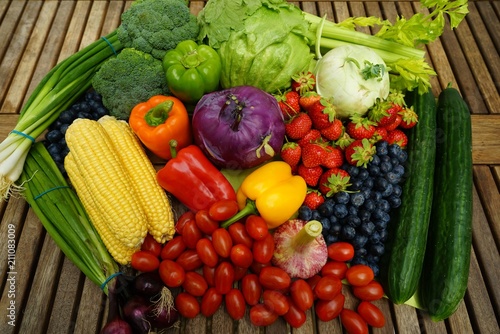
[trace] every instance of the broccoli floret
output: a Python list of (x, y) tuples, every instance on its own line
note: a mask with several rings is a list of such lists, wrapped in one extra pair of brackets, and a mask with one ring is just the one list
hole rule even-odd
[(184, 40), (196, 40), (199, 30), (196, 17), (191, 13), (189, 8), (184, 0), (136, 0), (127, 11), (124, 12), (121, 17), (121, 24), (117, 30), (117, 35), (120, 42), (124, 47), (131, 47), (149, 54), (158, 59), (163, 60), (164, 56), (167, 51), (176, 47), (178, 43)]
[(109, 111), (110, 115), (114, 116), (119, 119), (128, 120), (130, 113), (134, 106), (141, 102), (147, 101), (151, 96), (162, 94), (170, 94), (161, 61), (144, 52), (130, 48), (125, 48), (115, 57), (110, 59), (104, 63), (92, 79), (92, 86), (102, 97), (102, 103)]

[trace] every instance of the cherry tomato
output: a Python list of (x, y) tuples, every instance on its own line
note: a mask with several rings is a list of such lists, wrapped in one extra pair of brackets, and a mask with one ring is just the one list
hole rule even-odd
[(268, 326), (275, 322), (279, 315), (274, 312), (270, 310), (263, 304), (258, 304), (250, 307), (250, 319), (251, 323), (255, 326)]
[(327, 261), (327, 263), (322, 267), (321, 271), (321, 275), (324, 276), (332, 275), (335, 276), (340, 279), (344, 279), (348, 268), (347, 264), (345, 262), (331, 261)]
[(244, 297), (247, 304), (252, 306), (257, 304), (259, 302), (262, 292), (262, 287), (260, 283), (257, 275), (253, 274), (247, 274), (242, 278), (241, 283), (241, 289)]
[(374, 272), (369, 266), (361, 264), (357, 264), (349, 267), (346, 273), (346, 278), (349, 283), (353, 286), (363, 286), (369, 283), (374, 279)]
[(341, 280), (334, 276), (323, 276), (317, 283), (314, 288), (314, 292), (319, 299), (326, 300), (331, 300), (341, 292), (342, 288), (342, 284)]
[(310, 286), (313, 292), (313, 296), (315, 300), (317, 299), (317, 295), (315, 294), (314, 289), (317, 283), (317, 282), (323, 277), (317, 274), (307, 279), (307, 282)]
[(213, 315), (218, 309), (222, 303), (223, 299), (223, 295), (217, 292), (215, 288), (212, 287), (207, 290), (203, 296), (201, 302), (201, 312), (205, 317), (209, 317)]
[(131, 266), (135, 269), (142, 272), (149, 272), (154, 271), (159, 268), (160, 263), (159, 259), (151, 253), (146, 251), (137, 251), (132, 254), (131, 261)]
[(368, 334), (368, 325), (359, 314), (352, 310), (348, 309), (343, 309), (340, 314), (340, 318), (343, 326), (350, 334)]
[(360, 316), (372, 327), (380, 328), (384, 327), (385, 323), (385, 318), (383, 313), (377, 306), (370, 302), (366, 301), (362, 301), (358, 306), (357, 311)]
[(372, 281), (366, 285), (362, 286), (354, 286), (352, 289), (354, 295), (361, 300), (368, 301), (373, 301), (381, 299), (383, 297), (384, 293), (382, 285), (378, 282), (373, 280), (374, 281)]
[(185, 279), (182, 285), (183, 289), (190, 294), (196, 297), (200, 297), (205, 293), (208, 288), (208, 285), (205, 279), (202, 275), (198, 273), (193, 271), (185, 272)]
[(274, 253), (275, 247), (274, 239), (272, 234), (268, 233), (264, 239), (256, 241), (253, 244), (252, 250), (255, 261), (262, 263), (270, 262)]
[(284, 290), (288, 289), (291, 283), (291, 279), (289, 275), (282, 269), (277, 267), (269, 266), (262, 269), (259, 275), (259, 281), (262, 286), (267, 289), (278, 290)]
[(345, 296), (341, 293), (330, 300), (320, 300), (316, 301), (315, 306), (315, 312), (318, 318), (322, 321), (327, 322), (332, 320), (338, 317), (344, 307)]
[(216, 266), (219, 260), (219, 257), (215, 250), (211, 241), (212, 240), (210, 240), (206, 238), (202, 238), (197, 242), (196, 246), (196, 250), (200, 258), (203, 263), (209, 266), (214, 267)]
[(182, 235), (182, 231), (185, 225), (188, 221), (193, 220), (195, 219), (195, 215), (194, 212), (190, 211), (186, 211), (179, 217), (175, 225), (175, 229), (177, 234)]
[(208, 210), (209, 217), (214, 220), (219, 222), (224, 221), (234, 216), (239, 210), (238, 203), (234, 200), (219, 200), (211, 205)]
[(202, 233), (200, 229), (198, 227), (195, 221), (196, 220), (191, 220), (187, 221), (183, 229), (182, 235), (184, 243), (185, 243), (186, 247), (191, 249), (195, 249), (197, 241), (202, 238)]
[(230, 258), (232, 262), (234, 265), (246, 268), (250, 267), (253, 261), (253, 256), (252, 251), (248, 247), (243, 244), (237, 244), (232, 247), (230, 254)]
[(283, 316), (285, 320), (290, 326), (294, 328), (298, 328), (302, 326), (305, 322), (307, 318), (306, 313), (302, 310), (292, 301), (290, 297), (288, 297), (289, 303), (289, 309), (287, 313), (283, 315)]
[(289, 306), (289, 302), (286, 296), (280, 292), (275, 290), (265, 290), (262, 294), (262, 300), (264, 305), (266, 305), (268, 309), (278, 314), (279, 315), (283, 315), (288, 312)]
[(195, 318), (200, 312), (200, 305), (197, 299), (193, 296), (186, 292), (180, 292), (175, 298), (175, 306), (180, 315), (186, 318)]
[(306, 311), (311, 308), (314, 302), (314, 298), (313, 291), (310, 285), (303, 279), (298, 279), (291, 283), (290, 290), (290, 295), (295, 305), (301, 309), (301, 310)]
[(248, 234), (255, 240), (261, 240), (265, 238), (269, 233), (268, 229), (267, 224), (263, 218), (257, 215), (249, 215), (246, 219), (245, 223), (245, 227)]
[(255, 258), (250, 267), (250, 269), (253, 273), (258, 274), (260, 273), (261, 269), (265, 267), (270, 266), (272, 265), (270, 261), (265, 263), (262, 263), (255, 261)]
[(238, 266), (234, 266), (234, 270), (235, 274), (234, 277), (234, 281), (240, 281), (248, 272), (248, 268), (246, 268)]
[(171, 260), (166, 259), (162, 261), (159, 266), (159, 273), (162, 280), (166, 286), (171, 288), (178, 287), (182, 285), (185, 279), (185, 270), (177, 263)]
[(234, 270), (233, 266), (230, 262), (224, 261), (219, 264), (216, 268), (214, 277), (215, 283), (215, 288), (218, 293), (223, 295), (230, 291), (232, 287), (234, 280)]
[(210, 267), (206, 265), (204, 265), (202, 269), (203, 275), (209, 287), (215, 286), (215, 267)]
[(201, 267), (203, 264), (196, 250), (192, 249), (186, 249), (176, 260), (177, 263), (186, 271), (193, 271)]
[(240, 243), (245, 245), (249, 248), (252, 248), (253, 243), (253, 239), (250, 236), (246, 230), (245, 225), (240, 222), (235, 222), (228, 227), (228, 231), (233, 241), (233, 244), (240, 244)]
[(160, 257), (164, 260), (166, 259), (175, 260), (183, 253), (186, 248), (186, 246), (181, 235), (179, 235), (170, 240), (164, 245), (160, 254)]
[(233, 288), (225, 295), (225, 299), (226, 311), (230, 315), (232, 319), (237, 320), (241, 319), (244, 317), (246, 309), (246, 305), (244, 297), (242, 293), (239, 289)]
[(230, 256), (230, 252), (233, 245), (233, 241), (228, 231), (224, 228), (217, 228), (212, 234), (212, 243), (216, 252), (220, 256), (224, 258), (228, 258)]
[(156, 241), (152, 235), (148, 234), (147, 234), (141, 246), (141, 250), (149, 252), (155, 256), (155, 257), (159, 257), (161, 253), (162, 248), (162, 244)]
[(204, 233), (208, 235), (211, 235), (218, 227), (219, 229), (219, 222), (213, 219), (209, 216), (208, 210), (199, 210), (195, 215), (195, 221), (198, 228)]
[(338, 241), (330, 244), (327, 249), (328, 251), (328, 257), (333, 260), (335, 261), (342, 262), (351, 261), (354, 256), (354, 249), (353, 245), (348, 242), (340, 241)]

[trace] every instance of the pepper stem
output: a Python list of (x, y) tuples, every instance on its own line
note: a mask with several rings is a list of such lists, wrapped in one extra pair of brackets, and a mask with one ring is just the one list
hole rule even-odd
[(169, 114), (172, 109), (174, 102), (170, 100), (165, 101), (160, 103), (152, 108), (146, 113), (144, 118), (146, 122), (149, 126), (158, 126), (165, 123), (169, 116)]
[(224, 228), (228, 228), (230, 225), (247, 216), (251, 214), (259, 214), (256, 207), (255, 201), (247, 199), (246, 204), (247, 205), (236, 214), (232, 217), (222, 223), (220, 226)]
[(177, 149), (178, 143), (175, 139), (171, 139), (169, 142), (169, 145), (171, 156), (172, 159), (176, 157), (177, 155)]
[(300, 248), (309, 243), (315, 240), (322, 232), (322, 225), (319, 221), (315, 220), (311, 220), (301, 228), (301, 230), (295, 235), (291, 241), (291, 246), (295, 249)]

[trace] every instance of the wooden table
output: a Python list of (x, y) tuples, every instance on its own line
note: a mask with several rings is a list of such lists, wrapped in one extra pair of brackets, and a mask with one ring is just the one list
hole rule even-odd
[[(455, 31), (447, 30), (442, 37), (428, 48), (428, 59), (439, 75), (432, 82), (435, 95), (450, 82), (460, 90), (471, 109), (473, 124), (474, 192), (473, 243), (468, 291), (457, 312), (445, 322), (433, 323), (426, 314), (408, 306), (395, 306), (386, 300), (377, 302), (387, 316), (387, 325), (382, 329), (373, 330), (374, 333), (499, 333), (500, 301), (500, 212), (498, 208), (500, 201), (500, 97), (498, 92), (500, 80), (499, 50), (500, 46), (500, 1), (469, 1), (470, 14)], [(45, 231), (37, 218), (23, 199), (12, 198), (7, 201), (0, 201), (0, 292), (0, 333), (98, 333), (107, 312), (105, 296), (65, 257)], [(38, 82), (59, 61), (111, 31), (119, 25), (121, 13), (130, 5), (130, 1), (56, 1), (1, 0), (0, 6), (0, 140), (4, 139), (14, 126), (21, 108)], [(325, 323), (316, 321), (310, 312), (306, 324), (298, 330), (292, 330), (281, 320), (265, 330), (251, 326), (247, 318), (234, 323), (222, 308), (209, 320), (201, 316), (181, 323), (180, 327), (169, 331), (187, 333), (342, 333), (338, 319)], [(367, 0), (338, 2), (322, 1), (305, 1), (297, 3), (304, 10), (338, 20), (354, 15), (362, 16), (371, 15), (392, 19), (399, 13), (409, 17), (416, 9), (416, 3), (408, 1), (384, 1)], [(8, 251), (7, 238), (16, 238), (15, 274), (11, 273), (7, 265)], [(203, 7), (203, 1), (192, 1), (190, 7), (195, 14)], [(15, 314), (14, 326), (9, 325), (8, 313)], [(347, 306), (355, 305), (355, 301), (348, 293)], [(9, 304), (15, 301), (15, 312), (8, 311)]]

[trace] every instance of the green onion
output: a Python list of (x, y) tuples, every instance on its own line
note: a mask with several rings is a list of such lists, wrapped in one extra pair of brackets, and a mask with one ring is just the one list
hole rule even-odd
[(122, 49), (115, 30), (103, 38), (98, 40), (67, 58), (55, 66), (42, 80), (35, 89), (22, 109), (15, 128), (0, 145), (0, 192), (3, 198), (8, 198), (11, 193), (19, 192), (20, 188), (14, 184), (20, 176), (29, 150), (36, 138), (44, 132), (48, 127), (59, 115), (63, 111), (76, 101), (91, 85), (91, 79), (103, 63)]
[[(17, 186), (22, 189), (22, 193), (48, 233), (63, 252), (91, 281), (100, 286), (104, 284), (108, 278), (119, 271), (118, 265), (112, 258), (91, 222), (83, 206), (74, 190), (70, 187), (52, 159), (42, 142), (36, 142), (28, 152), (22, 173), (17, 181)], [(109, 292), (106, 283), (103, 287), (104, 294)]]

